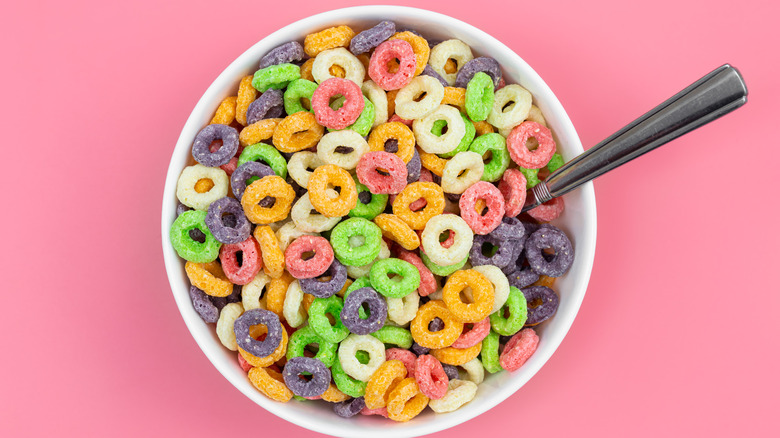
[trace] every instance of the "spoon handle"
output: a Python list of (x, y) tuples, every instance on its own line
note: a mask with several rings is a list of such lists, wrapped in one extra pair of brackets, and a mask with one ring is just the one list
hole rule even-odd
[(729, 65), (725, 64), (698, 80), (587, 151), (567, 163), (532, 189), (533, 195), (522, 210), (525, 211), (551, 199), (562, 195), (593, 179), (670, 141), (726, 114), (743, 105), (747, 100), (747, 89), (743, 79), (737, 69)]

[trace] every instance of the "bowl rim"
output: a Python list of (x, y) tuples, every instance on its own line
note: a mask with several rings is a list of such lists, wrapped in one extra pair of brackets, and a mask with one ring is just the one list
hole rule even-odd
[(293, 409), (287, 409), (285, 405), (266, 398), (250, 385), (247, 390), (246, 375), (242, 377), (243, 382), (238, 382), (233, 370), (213, 352), (207, 340), (197, 334), (196, 325), (202, 326), (203, 322), (192, 310), (187, 287), (174, 279), (181, 277), (181, 261), (171, 246), (169, 234), (171, 216), (175, 217), (176, 202), (170, 201), (175, 198), (176, 184), (182, 168), (176, 164), (176, 157), (183, 154), (182, 149), (190, 149), (192, 138), (185, 133), (202, 125), (202, 115), (206, 110), (209, 114), (214, 108), (206, 108), (206, 104), (214, 100), (226, 81), (235, 82), (248, 58), (258, 59), (265, 42), (284, 34), (294, 33), (294, 30), (318, 25), (322, 27), (350, 20), (365, 20), (364, 15), (383, 15), (391, 19), (398, 16), (411, 16), (424, 21), (448, 24), (475, 35), (493, 50), (502, 52), (523, 70), (523, 79), (534, 83), (544, 96), (540, 98), (538, 91), (533, 95), (556, 113), (561, 125), (555, 129), (559, 137), (563, 129), (569, 139), (569, 147), (579, 154), (583, 152), (583, 147), (568, 114), (547, 84), (523, 59), (501, 41), (472, 25), (444, 14), (424, 9), (404, 6), (369, 5), (336, 9), (302, 18), (280, 28), (257, 41), (226, 67), (208, 87), (195, 106), (187, 119), (173, 150), (166, 176), (162, 204), (161, 229), (164, 263), (171, 290), (182, 318), (196, 343), (215, 368), (237, 389), (261, 407), (280, 418), (315, 432), (341, 436), (364, 436), (367, 432), (377, 437), (418, 436), (448, 429), (478, 416), (501, 403), (527, 383), (541, 368), (558, 348), (571, 327), (582, 303), (590, 278), (595, 257), (596, 234), (597, 230), (595, 192), (591, 182), (580, 187), (587, 227), (577, 249), (578, 255), (586, 257), (582, 281), (576, 285), (574, 290), (567, 292), (573, 300), (562, 328), (553, 334), (546, 335), (546, 342), (552, 346), (535, 353), (532, 361), (526, 363), (523, 373), (501, 388), (467, 415), (442, 415), (434, 421), (418, 424), (390, 422), (384, 429), (354, 427), (348, 432), (338, 424), (317, 422)]

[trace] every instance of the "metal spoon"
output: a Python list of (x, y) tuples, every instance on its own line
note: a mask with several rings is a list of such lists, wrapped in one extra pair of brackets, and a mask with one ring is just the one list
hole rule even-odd
[(740, 107), (747, 102), (747, 88), (741, 75), (735, 67), (725, 64), (695, 82), (587, 151), (568, 162), (528, 192), (522, 212), (525, 212), (541, 204), (566, 193), (595, 178)]

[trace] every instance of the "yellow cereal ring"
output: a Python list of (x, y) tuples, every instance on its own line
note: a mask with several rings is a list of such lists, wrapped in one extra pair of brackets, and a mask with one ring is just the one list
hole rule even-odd
[[(481, 321), (490, 314), (493, 307), (495, 297), (494, 288), (491, 282), (481, 273), (472, 269), (456, 271), (448, 277), (447, 281), (443, 288), (443, 301), (456, 319), (465, 323), (475, 323)], [(473, 298), (473, 303), (464, 303), (461, 298), (461, 294), (467, 287), (471, 289)]]
[(481, 121), (477, 122), (473, 122), (475, 130), (475, 136), (477, 137), (486, 134), (495, 132), (495, 128), (491, 125), (485, 121)]
[(205, 263), (195, 263), (188, 261), (185, 264), (185, 271), (192, 285), (202, 290), (208, 295), (216, 297), (225, 297), (231, 294), (233, 290), (233, 284), (229, 281), (224, 273), (220, 264), (216, 261)]
[(388, 399), (390, 394), (399, 382), (406, 378), (407, 374), (406, 366), (399, 360), (389, 360), (380, 365), (377, 369), (371, 376), (366, 385), (364, 398), (367, 409), (379, 409), (387, 406)]
[[(280, 221), (286, 219), (290, 211), (295, 195), (295, 191), (285, 180), (278, 176), (274, 175), (270, 175), (253, 182), (246, 188), (240, 200), (246, 216), (252, 223), (259, 224), (268, 224)], [(266, 207), (260, 204), (267, 197), (275, 198), (274, 204), (270, 207)]]
[(457, 87), (444, 87), (444, 97), (441, 103), (443, 105), (451, 105), (457, 107), (461, 113), (466, 113), (465, 104), (465, 97), (466, 89)]
[(440, 177), (442, 176), (444, 169), (449, 160), (442, 158), (435, 154), (430, 154), (419, 149), (418, 150), (422, 165), (422, 166), (430, 171), (434, 174)]
[(348, 26), (342, 25), (343, 26), (332, 27), (319, 32), (307, 35), (304, 40), (304, 51), (308, 56), (313, 57), (326, 50), (341, 47), (348, 47), (351, 40), (356, 33)]
[(428, 406), (429, 398), (420, 391), (417, 383), (414, 377), (408, 377), (400, 382), (391, 393), (387, 405), (388, 417), (392, 420), (399, 422), (407, 422), (422, 412)]
[(284, 254), (280, 248), (275, 234), (270, 226), (259, 226), (255, 228), (253, 235), (260, 245), (263, 262), (263, 269), (266, 274), (273, 278), (280, 278), (284, 272), (285, 264)]
[(222, 101), (217, 109), (215, 114), (209, 124), (219, 124), (230, 125), (234, 121), (236, 113), (236, 104), (237, 96), (231, 96), (226, 98)]
[(283, 320), (283, 314), (284, 300), (286, 296), (287, 289), (294, 279), (287, 271), (284, 271), (281, 277), (272, 279), (266, 287), (266, 302), (267, 310), (271, 311), (281, 318)]
[(467, 348), (460, 349), (451, 347), (447, 347), (440, 349), (433, 349), (429, 352), (432, 355), (442, 363), (457, 366), (461, 366), (474, 359), (480, 354), (482, 346), (481, 340), (478, 344)]
[[(318, 212), (327, 217), (338, 217), (347, 216), (350, 211), (356, 207), (358, 199), (356, 184), (350, 173), (340, 167), (331, 164), (327, 164), (316, 168), (309, 179), (308, 187), (308, 191), (312, 205)], [(335, 187), (340, 187), (340, 193), (334, 190)]]
[[(238, 347), (239, 354), (250, 364), (255, 367), (265, 368), (272, 365), (286, 355), (288, 342), (288, 335), (283, 325), (282, 326), (282, 340), (274, 352), (269, 356), (261, 358), (253, 355), (240, 347)], [(254, 332), (251, 336), (256, 337)]]
[(351, 398), (351, 397), (344, 393), (339, 390), (333, 382), (331, 382), (327, 390), (321, 395), (322, 399), (329, 402), (334, 403), (345, 401)]
[(237, 95), (235, 115), (235, 118), (240, 124), (245, 126), (247, 124), (247, 120), (246, 116), (249, 105), (257, 98), (258, 91), (252, 86), (253, 74), (242, 78), (239, 85), (239, 89)]
[(370, 151), (385, 151), (385, 144), (388, 140), (393, 139), (397, 140), (398, 150), (395, 154), (405, 162), (403, 163), (408, 163), (412, 158), (414, 154), (415, 140), (414, 134), (408, 126), (400, 122), (389, 122), (376, 126), (371, 132), (368, 139), (368, 144)]
[(293, 394), (291, 390), (284, 384), (282, 374), (269, 368), (254, 367), (248, 371), (248, 376), (253, 385), (261, 392), (268, 397), (276, 401), (283, 402), (287, 402), (292, 398)]
[[(463, 323), (455, 319), (453, 315), (445, 305), (443, 301), (437, 300), (432, 300), (419, 308), (417, 313), (410, 326), (410, 330), (414, 340), (421, 346), (433, 349), (443, 348), (451, 346), (463, 332)], [(428, 325), (437, 317), (443, 321), (444, 325), (444, 329), (434, 332), (430, 332)]]
[[(445, 205), (444, 193), (440, 185), (430, 182), (420, 182), (418, 181), (408, 185), (397, 195), (392, 205), (393, 213), (415, 230), (423, 230), (430, 219), (443, 213)], [(409, 206), (420, 199), (425, 199), (426, 205), (420, 211), (412, 211)]]
[(322, 137), (324, 133), (324, 127), (317, 123), (315, 115), (307, 111), (301, 111), (286, 117), (278, 124), (273, 134), (273, 143), (280, 152), (291, 153), (306, 149), (316, 145)]
[(419, 236), (407, 223), (397, 216), (393, 214), (387, 214), (383, 213), (374, 218), (374, 222), (382, 231), (383, 236), (397, 243), (407, 250), (414, 250), (420, 246)]
[(388, 39), (390, 40), (397, 39), (404, 40), (410, 44), (415, 55), (416, 63), (415, 76), (420, 75), (428, 62), (430, 54), (430, 47), (424, 38), (409, 31), (397, 33)]
[(264, 142), (272, 138), (277, 125), (283, 120), (279, 118), (272, 118), (258, 121), (243, 128), (239, 134), (239, 142), (242, 147), (246, 147), (257, 143)]
[(314, 58), (310, 58), (302, 64), (300, 70), (301, 78), (308, 80), (312, 82), (315, 82), (312, 72), (314, 60)]

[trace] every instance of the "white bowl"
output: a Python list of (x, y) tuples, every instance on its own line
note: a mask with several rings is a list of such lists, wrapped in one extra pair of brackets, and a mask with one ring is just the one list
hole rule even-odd
[(208, 123), (221, 100), (234, 93), (240, 78), (255, 71), (260, 58), (272, 48), (292, 40), (302, 41), (304, 35), (335, 25), (346, 24), (358, 29), (368, 28), (383, 20), (393, 20), (400, 29), (416, 29), (428, 37), (442, 40), (456, 37), (470, 45), (476, 53), (492, 56), (501, 64), (507, 83), (518, 83), (530, 91), (556, 137), (559, 150), (567, 161), (584, 151), (570, 120), (557, 98), (537, 73), (507, 46), (479, 29), (448, 16), (420, 9), (394, 6), (362, 6), (331, 11), (306, 18), (278, 30), (251, 47), (224, 70), (206, 91), (190, 115), (176, 144), (166, 178), (162, 210), (162, 239), (165, 264), (173, 294), (182, 316), (193, 337), (207, 357), (229, 382), (264, 409), (295, 424), (321, 433), (344, 437), (388, 437), (417, 436), (447, 429), (477, 416), (500, 403), (516, 392), (543, 366), (560, 344), (573, 322), (583, 299), (590, 276), (595, 253), (596, 231), (596, 207), (593, 186), (589, 183), (565, 196), (566, 210), (555, 224), (564, 230), (572, 240), (576, 256), (572, 267), (566, 275), (557, 280), (555, 287), (561, 298), (559, 309), (554, 317), (537, 327), (540, 340), (537, 351), (519, 371), (490, 374), (480, 386), (476, 398), (454, 413), (436, 414), (428, 410), (408, 423), (398, 423), (375, 416), (359, 416), (347, 419), (336, 416), (328, 404), (320, 402), (302, 403), (295, 401), (283, 404), (268, 399), (254, 388), (238, 364), (236, 353), (223, 348), (216, 335), (214, 326), (203, 322), (193, 308), (188, 292), (189, 284), (183, 268), (184, 261), (176, 255), (169, 238), (169, 229), (176, 216), (176, 185), (179, 174), (187, 164), (193, 140), (198, 131)]

